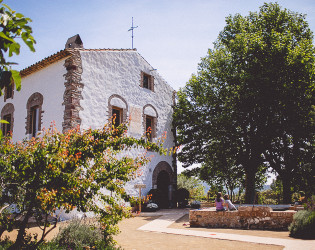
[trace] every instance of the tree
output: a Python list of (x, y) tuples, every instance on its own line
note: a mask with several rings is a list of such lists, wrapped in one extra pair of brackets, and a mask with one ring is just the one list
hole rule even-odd
[[(267, 3), (260, 7), (260, 12), (253, 12), (244, 17), (238, 14), (226, 18), (226, 25), (214, 45), (214, 49), (208, 51), (208, 55), (199, 63), (198, 74), (193, 76), (183, 89), (179, 92), (174, 114), (174, 124), (178, 130), (178, 142), (184, 146), (179, 154), (179, 160), (183, 161), (186, 166), (196, 162), (203, 163), (209, 154), (216, 150), (228, 150), (233, 152), (235, 162), (243, 168), (246, 175), (245, 185), (246, 189), (245, 198), (245, 203), (253, 203), (255, 196), (255, 181), (258, 170), (264, 164), (268, 164), (277, 171), (277, 167), (268, 161), (266, 154), (281, 156), (280, 148), (270, 146), (277, 138), (292, 137), (293, 129), (295, 141), (301, 142), (295, 145), (296, 149), (303, 142), (312, 145), (314, 126), (309, 122), (311, 107), (314, 102), (314, 48), (312, 44), (312, 35), (304, 16), (282, 8), (277, 4)], [(297, 169), (304, 166), (295, 160), (290, 163), (286, 163), (283, 167)], [(302, 133), (298, 133), (298, 126), (308, 129)], [(292, 139), (285, 149), (292, 147), (294, 143)], [(301, 163), (305, 160), (299, 157)]]
[(189, 191), (190, 197), (191, 198), (196, 200), (200, 200), (201, 198), (205, 196), (205, 189), (201, 182), (201, 181), (194, 177), (190, 177), (185, 175), (185, 174), (182, 173), (177, 176), (177, 187), (178, 189), (183, 188), (187, 189)]
[[(17, 13), (11, 9), (8, 5), (2, 3), (4, 0), (0, 0), (0, 66), (0, 97), (3, 93), (2, 90), (6, 87), (13, 84), (13, 82), (17, 90), (20, 90), (21, 86), (21, 77), (18, 71), (12, 69), (11, 65), (17, 64), (12, 62), (8, 62), (5, 57), (6, 54), (9, 58), (13, 56), (13, 54), (19, 55), (20, 51), (20, 45), (17, 41), (17, 39), (22, 38), (23, 42), (28, 46), (31, 51), (35, 52), (34, 45), (36, 42), (32, 35), (32, 29), (28, 24), (32, 19), (25, 17), (21, 13)], [(9, 123), (4, 120), (0, 120), (0, 123)], [(0, 139), (2, 136), (2, 132), (0, 129)]]
[[(24, 244), (26, 235), (25, 230), (30, 218), (35, 218), (37, 223), (41, 225), (42, 233), (37, 242), (31, 242), (34, 249), (41, 244), (46, 236), (57, 225), (58, 219), (53, 223), (54, 227), (49, 230), (49, 215), (55, 213), (57, 209), (63, 209), (68, 212), (75, 208), (81, 212), (92, 211), (97, 215), (101, 223), (104, 240), (108, 244), (112, 243), (112, 234), (117, 232), (117, 223), (124, 217), (128, 217), (128, 211), (124, 205), (123, 200), (128, 200), (124, 187), (125, 183), (138, 174), (140, 167), (148, 161), (144, 154), (139, 154), (138, 158), (120, 154), (124, 151), (129, 150), (149, 149), (156, 152), (165, 153), (160, 144), (152, 143), (144, 138), (136, 139), (126, 135), (127, 127), (123, 124), (117, 127), (105, 125), (103, 129), (97, 130), (89, 130), (81, 132), (77, 128), (63, 134), (58, 132), (53, 126), (39, 137), (14, 144), (7, 136), (0, 143), (0, 175), (1, 193), (0, 198), (1, 212), (5, 211), (7, 205), (16, 206), (19, 214), (1, 214), (0, 223), (1, 234), (4, 230), (12, 230), (12, 225), (19, 229), (17, 238), (11, 249), (21, 249)], [(112, 195), (107, 195), (101, 192), (105, 188), (112, 191)]]
[(0, 95), (2, 95), (2, 89), (7, 86), (13, 81), (17, 90), (21, 89), (21, 78), (18, 71), (11, 69), (11, 65), (14, 65), (15, 63), (7, 61), (5, 57), (5, 53), (8, 53), (8, 57), (12, 57), (14, 54), (19, 55), (20, 51), (20, 45), (17, 41), (20, 37), (24, 43), (28, 46), (31, 51), (35, 51), (34, 47), (35, 41), (32, 35), (32, 30), (28, 23), (32, 21), (31, 19), (26, 17), (22, 14), (14, 11), (7, 5), (2, 3), (4, 0), (0, 0), (1, 5), (0, 10), (0, 35), (1, 39), (0, 42), (0, 70), (1, 74)]

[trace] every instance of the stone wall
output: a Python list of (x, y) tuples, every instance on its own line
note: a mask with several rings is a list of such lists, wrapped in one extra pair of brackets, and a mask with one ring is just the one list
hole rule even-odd
[(218, 212), (213, 209), (191, 210), (189, 217), (191, 227), (198, 227), (221, 228), (228, 228), (251, 229), (257, 229), (280, 230), (288, 230), (288, 227), (292, 221), (295, 211), (274, 211), (269, 207), (257, 207), (249, 206), (247, 207), (239, 207), (239, 210), (233, 211), (222, 211)]

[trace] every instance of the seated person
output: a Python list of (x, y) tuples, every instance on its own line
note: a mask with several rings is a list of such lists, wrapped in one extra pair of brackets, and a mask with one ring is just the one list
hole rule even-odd
[(236, 208), (229, 199), (229, 195), (225, 194), (224, 197), (224, 204), (226, 208), (230, 211), (236, 210)]
[(217, 194), (217, 198), (215, 199), (216, 211), (225, 211), (225, 208), (223, 207), (224, 199), (223, 201), (221, 192), (218, 192)]

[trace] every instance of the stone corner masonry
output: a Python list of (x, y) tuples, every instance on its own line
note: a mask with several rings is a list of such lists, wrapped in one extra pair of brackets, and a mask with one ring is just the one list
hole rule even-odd
[(79, 115), (79, 111), (83, 109), (80, 105), (80, 101), (82, 97), (81, 93), (84, 85), (81, 81), (81, 75), (83, 71), (82, 68), (82, 63), (80, 53), (78, 50), (73, 50), (70, 57), (66, 59), (64, 65), (67, 71), (67, 72), (64, 76), (66, 81), (65, 84), (65, 90), (63, 98), (64, 100), (63, 104), (65, 107), (64, 113), (63, 132), (81, 125), (81, 120)]
[(233, 211), (214, 211), (213, 209), (191, 210), (189, 215), (190, 227), (224, 228), (251, 229), (280, 230), (286, 231), (293, 220), (293, 216), (297, 211), (274, 211), (269, 207), (265, 207), (245, 206), (243, 207), (239, 207), (239, 210)]

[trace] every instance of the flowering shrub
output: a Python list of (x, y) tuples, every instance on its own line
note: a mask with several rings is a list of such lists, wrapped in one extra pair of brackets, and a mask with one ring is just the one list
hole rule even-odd
[[(67, 212), (75, 208), (81, 212), (91, 211), (98, 215), (104, 242), (113, 242), (112, 235), (118, 232), (117, 223), (123, 218), (129, 216), (129, 208), (125, 208), (123, 200), (127, 197), (124, 188), (125, 183), (136, 176), (138, 169), (149, 161), (144, 154), (134, 157), (119, 154), (122, 150), (141, 149), (149, 149), (161, 153), (167, 153), (161, 146), (162, 142), (154, 143), (148, 141), (144, 138), (137, 139), (126, 136), (127, 126), (123, 124), (117, 127), (106, 125), (101, 129), (95, 130), (90, 129), (82, 132), (77, 128), (64, 133), (59, 133), (53, 125), (39, 137), (17, 143), (13, 143), (10, 138), (3, 138), (0, 142), (0, 183), (1, 187), (0, 196), (0, 237), (4, 230), (12, 230), (12, 224), (20, 230), (12, 249), (21, 249), (25, 241), (25, 230), (31, 217), (42, 223), (42, 234), (35, 243), (34, 248), (43, 242), (45, 237), (57, 225), (57, 220), (53, 223), (54, 227), (47, 229), (50, 224), (48, 219), (58, 208)], [(4, 212), (7, 205), (15, 204), (19, 215), (7, 217)], [(100, 192), (102, 188), (112, 191), (113, 195), (106, 195)]]
[(137, 205), (140, 203), (141, 200), (141, 204), (145, 204), (150, 203), (152, 196), (152, 194), (148, 194), (148, 195), (140, 197), (131, 196), (129, 199), (129, 201), (132, 206)]

